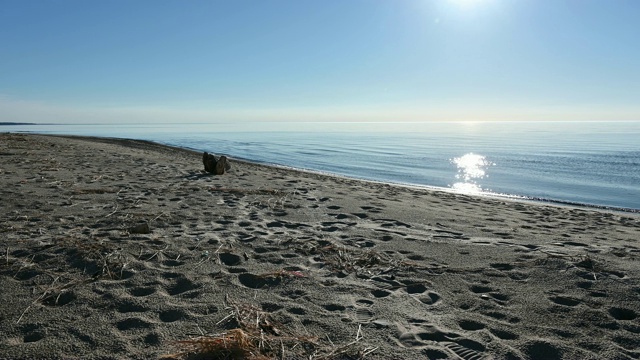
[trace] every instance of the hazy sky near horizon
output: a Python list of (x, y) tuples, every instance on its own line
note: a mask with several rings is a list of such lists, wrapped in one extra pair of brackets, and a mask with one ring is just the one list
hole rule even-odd
[(0, 121), (85, 123), (107, 122), (326, 121), (600, 120), (640, 120), (640, 1), (634, 0), (249, 0), (202, 1), (128, 0), (97, 1), (75, 0), (47, 1), (0, 0)]

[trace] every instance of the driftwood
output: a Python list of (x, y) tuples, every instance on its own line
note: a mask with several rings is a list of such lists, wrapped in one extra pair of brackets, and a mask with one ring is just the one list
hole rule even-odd
[(218, 159), (212, 154), (204, 152), (203, 157), (203, 162), (205, 171), (217, 175), (222, 175), (226, 171), (231, 168), (230, 164), (226, 156), (222, 156)]

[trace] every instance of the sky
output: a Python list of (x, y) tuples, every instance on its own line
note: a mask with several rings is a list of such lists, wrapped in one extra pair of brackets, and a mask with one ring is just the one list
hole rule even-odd
[(640, 0), (195, 0), (119, 0), (101, 1), (71, 0), (0, 0), (0, 122), (77, 123), (137, 123), (289, 121), (304, 122), (369, 121), (373, 122), (594, 120), (601, 121), (640, 120)]

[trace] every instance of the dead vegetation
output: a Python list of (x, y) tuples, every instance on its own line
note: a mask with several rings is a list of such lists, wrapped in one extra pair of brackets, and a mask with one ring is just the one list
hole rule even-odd
[(3, 266), (3, 273), (22, 281), (29, 281), (33, 287), (33, 294), (37, 296), (21, 314), (15, 323), (19, 323), (34, 305), (56, 306), (64, 306), (75, 299), (74, 289), (78, 286), (102, 279), (116, 280), (125, 278), (130, 274), (127, 269), (129, 262), (129, 256), (108, 242), (93, 239), (89, 241), (74, 237), (68, 236), (55, 239), (49, 243), (40, 244), (29, 251), (18, 249), (12, 251), (7, 247), (4, 257)]
[(129, 263), (129, 255), (109, 242), (96, 239), (86, 240), (71, 236), (67, 236), (55, 239), (50, 243), (41, 244), (31, 251), (17, 250), (10, 253), (8, 247), (5, 254), (7, 271), (14, 272), (13, 278), (20, 276), (21, 272), (28, 270), (44, 273), (58, 272), (64, 270), (65, 265), (77, 271), (66, 271), (67, 274), (72, 273), (93, 278), (107, 278), (113, 280), (122, 279)]
[(306, 277), (306, 275), (300, 271), (294, 270), (289, 270), (281, 269), (271, 272), (265, 273), (258, 275), (259, 278), (268, 279), (280, 279), (297, 278), (301, 278)]
[(330, 269), (335, 272), (375, 275), (404, 270), (414, 270), (418, 269), (432, 271), (434, 267), (421, 264), (417, 262), (396, 258), (387, 254), (378, 251), (355, 248), (339, 245), (329, 241), (322, 240), (318, 241), (294, 242), (293, 246), (295, 250), (302, 253), (307, 256), (314, 256), (314, 260), (323, 263)]
[(248, 195), (267, 195), (280, 196), (284, 196), (287, 194), (284, 191), (275, 189), (254, 189), (232, 188), (219, 188), (213, 187), (209, 189), (212, 192), (216, 192), (233, 194)]
[(163, 357), (163, 359), (187, 360), (204, 359), (219, 359), (232, 360), (249, 359), (253, 360), (294, 358), (295, 359), (325, 360), (340, 359), (363, 359), (378, 348), (363, 347), (360, 343), (363, 338), (360, 326), (354, 340), (346, 344), (337, 346), (328, 339), (324, 341), (314, 336), (296, 334), (294, 330), (276, 321), (271, 314), (251, 305), (232, 302), (227, 297), (227, 304), (225, 308), (229, 313), (217, 324), (231, 326), (232, 329), (216, 334), (198, 336), (191, 339), (178, 341), (174, 343), (180, 352)]
[(65, 281), (61, 281), (61, 276), (56, 276), (48, 274), (52, 279), (51, 283), (45, 286), (38, 284), (35, 285), (40, 289), (41, 293), (37, 298), (33, 300), (31, 304), (25, 308), (15, 323), (19, 324), (27, 312), (35, 305), (61, 306), (66, 304), (75, 299), (75, 295), (71, 289), (77, 285), (86, 282), (86, 280), (78, 279), (68, 279)]
[(74, 237), (68, 237), (56, 240), (54, 248), (48, 250), (54, 253), (64, 255), (68, 264), (83, 271), (81, 272), (94, 278), (107, 278), (113, 280), (122, 279), (129, 263), (128, 254), (116, 247), (110, 242), (97, 239), (86, 240)]

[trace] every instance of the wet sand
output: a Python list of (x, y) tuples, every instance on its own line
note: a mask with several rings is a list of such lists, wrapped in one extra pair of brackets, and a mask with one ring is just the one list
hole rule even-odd
[(18, 359), (35, 358), (189, 358), (189, 351), (242, 338), (246, 356), (293, 359), (559, 359), (640, 359), (640, 215), (485, 198), (335, 177), (231, 160), (232, 169), (220, 176), (203, 173), (202, 154), (143, 141), (16, 134), (0, 134), (0, 251), (0, 358)]

